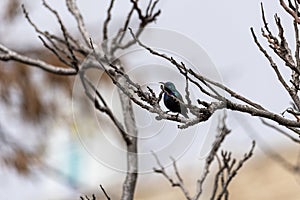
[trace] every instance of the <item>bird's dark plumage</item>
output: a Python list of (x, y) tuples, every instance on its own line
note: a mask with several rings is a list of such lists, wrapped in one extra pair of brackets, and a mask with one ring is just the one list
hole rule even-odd
[[(165, 82), (167, 83), (159, 82), (163, 84), (164, 88), (164, 103), (167, 108), (171, 111), (174, 112), (181, 113), (184, 117), (189, 118), (187, 114), (188, 111), (187, 110), (186, 106), (182, 103), (180, 102), (183, 102), (183, 99), (181, 95), (177, 90), (175, 86), (172, 82)], [(175, 97), (177, 98), (174, 98)], [(178, 99), (180, 100), (177, 100)]]

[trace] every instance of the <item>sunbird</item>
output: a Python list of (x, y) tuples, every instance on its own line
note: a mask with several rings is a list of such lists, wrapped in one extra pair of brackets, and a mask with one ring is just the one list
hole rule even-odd
[[(163, 85), (164, 91), (164, 97), (163, 95), (165, 105), (170, 111), (179, 113), (183, 115), (184, 117), (189, 118), (187, 114), (188, 112), (188, 111), (186, 107), (183, 103), (183, 99), (181, 95), (178, 91), (175, 86), (172, 82), (158, 82), (161, 83)], [(177, 98), (174, 98), (175, 97)]]

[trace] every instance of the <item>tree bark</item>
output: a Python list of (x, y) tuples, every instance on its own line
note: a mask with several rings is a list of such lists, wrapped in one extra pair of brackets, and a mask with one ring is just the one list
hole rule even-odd
[[(129, 97), (120, 89), (118, 89), (120, 99), (122, 106), (124, 122), (127, 134), (131, 135), (130, 136), (131, 142), (130, 144), (126, 144), (127, 146), (127, 173), (126, 178), (123, 184), (123, 188), (121, 200), (133, 200), (136, 185), (138, 174), (137, 175), (138, 169), (137, 144), (137, 134), (138, 134), (135, 121), (133, 109), (131, 101)], [(119, 83), (126, 88), (128, 88), (128, 84), (125, 79), (121, 76), (117, 78)]]

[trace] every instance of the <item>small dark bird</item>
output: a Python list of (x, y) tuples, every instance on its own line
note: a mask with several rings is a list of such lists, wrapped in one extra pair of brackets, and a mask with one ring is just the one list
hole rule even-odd
[[(182, 103), (183, 101), (183, 99), (181, 95), (177, 90), (175, 86), (172, 82), (168, 82), (162, 83), (164, 82), (158, 82), (162, 84), (163, 84), (164, 90), (164, 103), (165, 105), (170, 111), (179, 113), (183, 115), (184, 117), (189, 118), (187, 114), (188, 111), (187, 110), (186, 106)], [(177, 99), (173, 98), (176, 97)], [(176, 100), (179, 99), (180, 101)]]

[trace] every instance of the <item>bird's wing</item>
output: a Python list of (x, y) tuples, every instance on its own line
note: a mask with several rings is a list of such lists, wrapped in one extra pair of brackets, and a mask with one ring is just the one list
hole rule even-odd
[(176, 95), (175, 96), (180, 100), (183, 102), (183, 99), (181, 95), (178, 91), (176, 91)]

